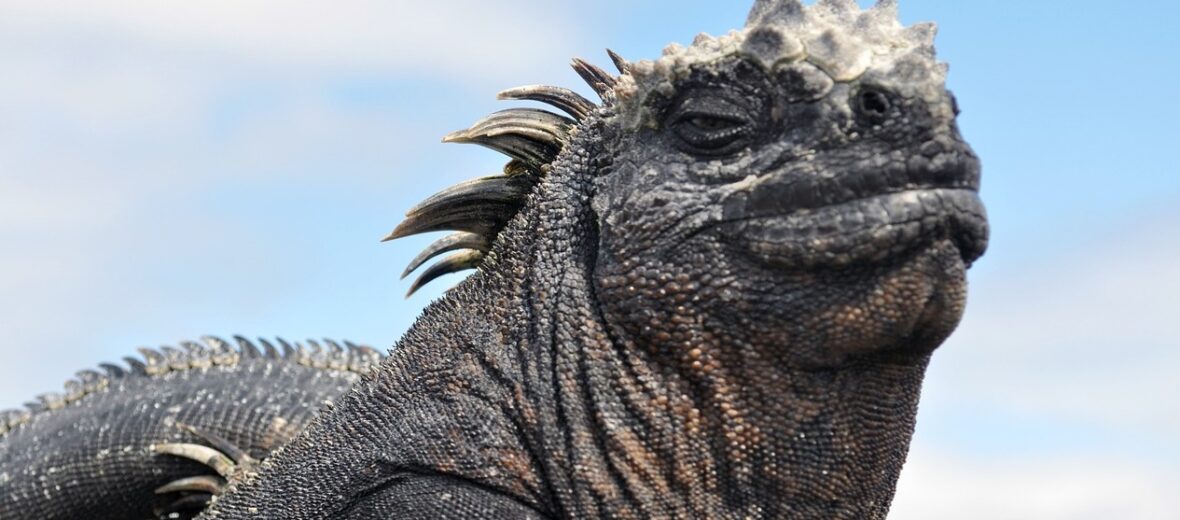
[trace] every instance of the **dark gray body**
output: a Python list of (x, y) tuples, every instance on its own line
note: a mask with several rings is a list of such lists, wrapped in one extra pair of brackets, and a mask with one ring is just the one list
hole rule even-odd
[(931, 354), (956, 327), (965, 307), (967, 268), (986, 251), (989, 229), (979, 193), (981, 163), (957, 131), (957, 103), (945, 87), (946, 67), (934, 59), (933, 25), (900, 26), (893, 0), (862, 11), (853, 0), (757, 0), (745, 29), (718, 38), (702, 35), (689, 47), (670, 46), (661, 59), (631, 63), (612, 54), (619, 76), (575, 59), (574, 68), (603, 99), (601, 107), (564, 88), (533, 86), (505, 91), (500, 97), (548, 102), (570, 117), (529, 108), (501, 111), (444, 140), (485, 145), (512, 157), (502, 176), (484, 177), (446, 190), (412, 209), (390, 239), (431, 231), (456, 230), (414, 260), (411, 271), (441, 252), (462, 250), (429, 268), (414, 288), (444, 273), (478, 267), (478, 272), (430, 306), (382, 364), (255, 469), (237, 474), (202, 517), (217, 520), (280, 519), (713, 518), (884, 519), (909, 448), (923, 377)]
[(179, 497), (152, 493), (158, 487), (184, 477), (214, 474), (209, 467), (187, 459), (155, 453), (151, 446), (161, 443), (205, 443), (179, 425), (187, 424), (218, 435), (260, 460), (292, 438), (310, 422), (324, 404), (341, 396), (378, 357), (371, 350), (333, 353), (297, 347), (282, 354), (275, 351), (210, 344), (213, 348), (201, 355), (173, 350), (170, 356), (153, 352), (146, 362), (88, 377), (89, 389), (75, 381), (66, 388), (78, 392), (41, 400), (55, 408), (33, 411), (0, 438), (0, 519), (147, 519)]

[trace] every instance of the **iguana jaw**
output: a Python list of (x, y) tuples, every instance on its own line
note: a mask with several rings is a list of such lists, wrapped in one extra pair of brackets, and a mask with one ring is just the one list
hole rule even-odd
[(811, 160), (789, 162), (787, 166), (735, 184), (721, 199), (720, 234), (765, 262), (790, 270), (884, 262), (938, 238), (951, 238), (967, 265), (980, 257), (986, 248), (988, 235), (986, 213), (978, 194), (981, 167), (978, 158), (953, 130), (925, 141), (924, 154), (915, 153), (906, 160), (897, 160), (865, 150), (841, 150), (834, 153), (821, 152)]
[(963, 261), (969, 264), (983, 254), (987, 239), (987, 225), (983, 205), (975, 191), (967, 188), (917, 188), (866, 197), (824, 206), (799, 208), (779, 207), (789, 196), (753, 202), (744, 193), (727, 201), (726, 211), (733, 211), (733, 217), (719, 224), (720, 233), (731, 242), (745, 248), (753, 257), (773, 266), (789, 269), (810, 269), (887, 261), (938, 239), (950, 239), (958, 249)]

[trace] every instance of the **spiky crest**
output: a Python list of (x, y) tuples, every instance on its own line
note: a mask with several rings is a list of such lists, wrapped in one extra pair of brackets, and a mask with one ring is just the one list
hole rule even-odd
[(327, 348), (322, 348), (315, 340), (307, 340), (307, 346), (297, 342), (293, 346), (282, 339), (277, 340), (283, 347), (281, 352), (265, 339), (259, 339), (262, 350), (249, 340), (241, 336), (234, 336), (235, 346), (221, 338), (207, 336), (201, 338), (201, 342), (183, 341), (179, 343), (181, 349), (166, 345), (159, 349), (139, 348), (142, 359), (125, 358), (126, 367), (108, 363), (98, 365), (104, 371), (86, 370), (78, 372), (75, 379), (66, 381), (61, 392), (48, 393), (38, 396), (35, 401), (25, 404), (25, 409), (0, 411), (0, 436), (31, 420), (37, 414), (66, 407), (88, 396), (105, 390), (115, 381), (129, 378), (146, 377), (157, 377), (173, 372), (207, 369), (214, 366), (234, 366), (245, 360), (281, 360), (321, 369), (354, 372), (360, 374), (367, 373), (381, 361), (383, 355), (375, 349), (345, 341), (343, 346), (332, 340), (323, 340)]
[[(457, 231), (430, 245), (413, 259), (402, 275), (402, 279), (421, 267), (428, 261), (444, 253), (455, 252), (428, 268), (415, 280), (407, 294), (407, 298), (425, 285), (441, 276), (480, 267), (498, 235), (523, 206), (527, 197), (546, 174), (551, 164), (568, 143), (574, 129), (597, 109), (597, 105), (571, 90), (559, 87), (531, 85), (502, 91), (497, 97), (502, 100), (530, 100), (548, 104), (569, 115), (572, 119), (543, 110), (518, 108), (501, 111), (484, 118), (467, 129), (451, 133), (444, 138), (443, 142), (479, 144), (503, 153), (513, 159), (505, 166), (503, 174), (466, 181), (435, 194), (408, 211), (405, 220), (386, 237), (385, 241), (433, 231)], [(610, 99), (620, 79), (581, 59), (575, 58), (571, 67), (605, 100)], [(608, 54), (617, 68), (625, 74), (630, 65), (620, 55), (608, 50)]]

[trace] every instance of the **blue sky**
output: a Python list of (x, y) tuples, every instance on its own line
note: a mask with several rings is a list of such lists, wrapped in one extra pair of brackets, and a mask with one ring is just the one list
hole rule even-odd
[[(418, 2), (369, 0), (147, 4), (126, 0), (98, 0), (82, 4), (12, 1), (0, 4), (0, 231), (0, 409), (55, 389), (75, 371), (130, 354), (136, 345), (156, 346), (209, 333), (302, 337), (346, 337), (384, 347), (392, 344), (445, 282), (405, 301), (399, 271), (429, 238), (378, 244), (411, 204), (453, 182), (496, 171), (504, 160), (483, 149), (439, 144), (439, 137), (503, 106), (494, 92), (519, 84), (546, 83), (585, 88), (565, 64), (574, 55), (604, 62), (607, 45), (632, 59), (656, 57), (667, 42), (689, 42), (697, 32), (723, 33), (742, 24), (747, 6), (737, 2), (542, 2), (535, 0)], [(964, 2), (901, 0), (903, 22), (938, 21), (940, 57), (951, 63), (950, 85), (963, 107), (962, 130), (984, 160), (984, 194), (993, 222), (993, 248), (971, 273), (972, 293), (967, 318), (930, 367), (911, 459), (899, 488), (894, 518), (1169, 518), (1180, 481), (1180, 303), (1180, 165), (1175, 144), (1180, 113), (1180, 40), (1174, 28), (1180, 9), (1175, 2)]]

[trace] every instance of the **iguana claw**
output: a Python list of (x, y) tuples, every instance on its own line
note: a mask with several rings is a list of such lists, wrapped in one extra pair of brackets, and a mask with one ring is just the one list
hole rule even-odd
[(213, 497), (220, 495), (227, 483), (235, 474), (252, 469), (257, 462), (243, 450), (221, 436), (192, 425), (177, 423), (178, 427), (189, 432), (205, 441), (213, 447), (191, 443), (165, 443), (151, 446), (151, 450), (155, 453), (180, 457), (196, 461), (214, 470), (219, 476), (204, 475), (182, 478), (161, 486), (154, 491), (156, 495), (183, 494), (158, 513), (162, 516), (188, 510), (200, 510), (207, 506)]
[(224, 479), (217, 477), (205, 475), (185, 478), (174, 481), (158, 488), (154, 492), (158, 495), (164, 495), (179, 492), (195, 492), (208, 493), (212, 495), (218, 494), (223, 490), (226, 483)]
[(231, 459), (215, 449), (195, 444), (158, 444), (151, 447), (152, 451), (161, 454), (171, 455), (189, 459), (208, 466), (227, 479), (234, 471), (235, 465)]

